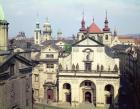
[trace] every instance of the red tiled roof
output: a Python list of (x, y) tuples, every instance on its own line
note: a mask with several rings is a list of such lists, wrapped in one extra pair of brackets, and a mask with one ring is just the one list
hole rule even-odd
[(93, 22), (90, 26), (89, 29), (89, 33), (98, 33), (102, 32), (98, 26)]

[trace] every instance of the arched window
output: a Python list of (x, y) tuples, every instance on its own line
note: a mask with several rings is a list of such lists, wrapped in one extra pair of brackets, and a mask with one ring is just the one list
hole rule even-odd
[(69, 83), (65, 83), (64, 85), (63, 83), (63, 89), (71, 89), (71, 85)]
[(106, 99), (105, 97), (106, 103), (107, 104), (112, 104), (114, 100), (114, 87), (111, 85), (109, 84), (105, 86), (106, 96), (105, 94)]
[(71, 85), (68, 83), (64, 83), (63, 85), (63, 89), (67, 89), (67, 92), (63, 93), (65, 94), (65, 101), (71, 103)]
[(107, 36), (106, 34), (105, 39), (108, 40), (108, 35)]

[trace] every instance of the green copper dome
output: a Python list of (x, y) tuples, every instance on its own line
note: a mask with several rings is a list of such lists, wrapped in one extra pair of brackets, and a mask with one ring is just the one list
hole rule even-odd
[(4, 16), (4, 12), (2, 6), (0, 4), (0, 20), (5, 20)]

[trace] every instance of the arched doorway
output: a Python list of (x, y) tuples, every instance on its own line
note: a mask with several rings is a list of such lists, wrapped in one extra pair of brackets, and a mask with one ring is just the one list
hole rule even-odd
[(65, 83), (64, 85), (63, 83), (63, 89), (65, 97), (65, 101), (69, 103), (71, 103), (71, 85), (69, 83)]
[(86, 92), (85, 95), (85, 101), (91, 103), (92, 99), (91, 101), (91, 93), (90, 92)]
[(111, 85), (109, 84), (105, 86), (105, 103), (108, 104), (112, 105), (114, 101), (114, 87)]
[(54, 100), (53, 99), (53, 95), (54, 97), (53, 92), (53, 90), (52, 89), (48, 89), (47, 92), (47, 99), (50, 101)]
[(86, 102), (93, 103), (96, 107), (96, 88), (95, 84), (91, 81), (90, 80), (86, 80), (84, 81), (80, 84), (80, 88), (82, 96), (83, 96), (83, 100), (81, 101)]

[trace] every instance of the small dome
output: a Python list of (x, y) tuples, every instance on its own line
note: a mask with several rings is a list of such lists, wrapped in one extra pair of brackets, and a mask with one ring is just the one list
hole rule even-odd
[(93, 22), (89, 27), (89, 31), (88, 29), (89, 33), (101, 33), (102, 32), (98, 26), (94, 23), (94, 20)]

